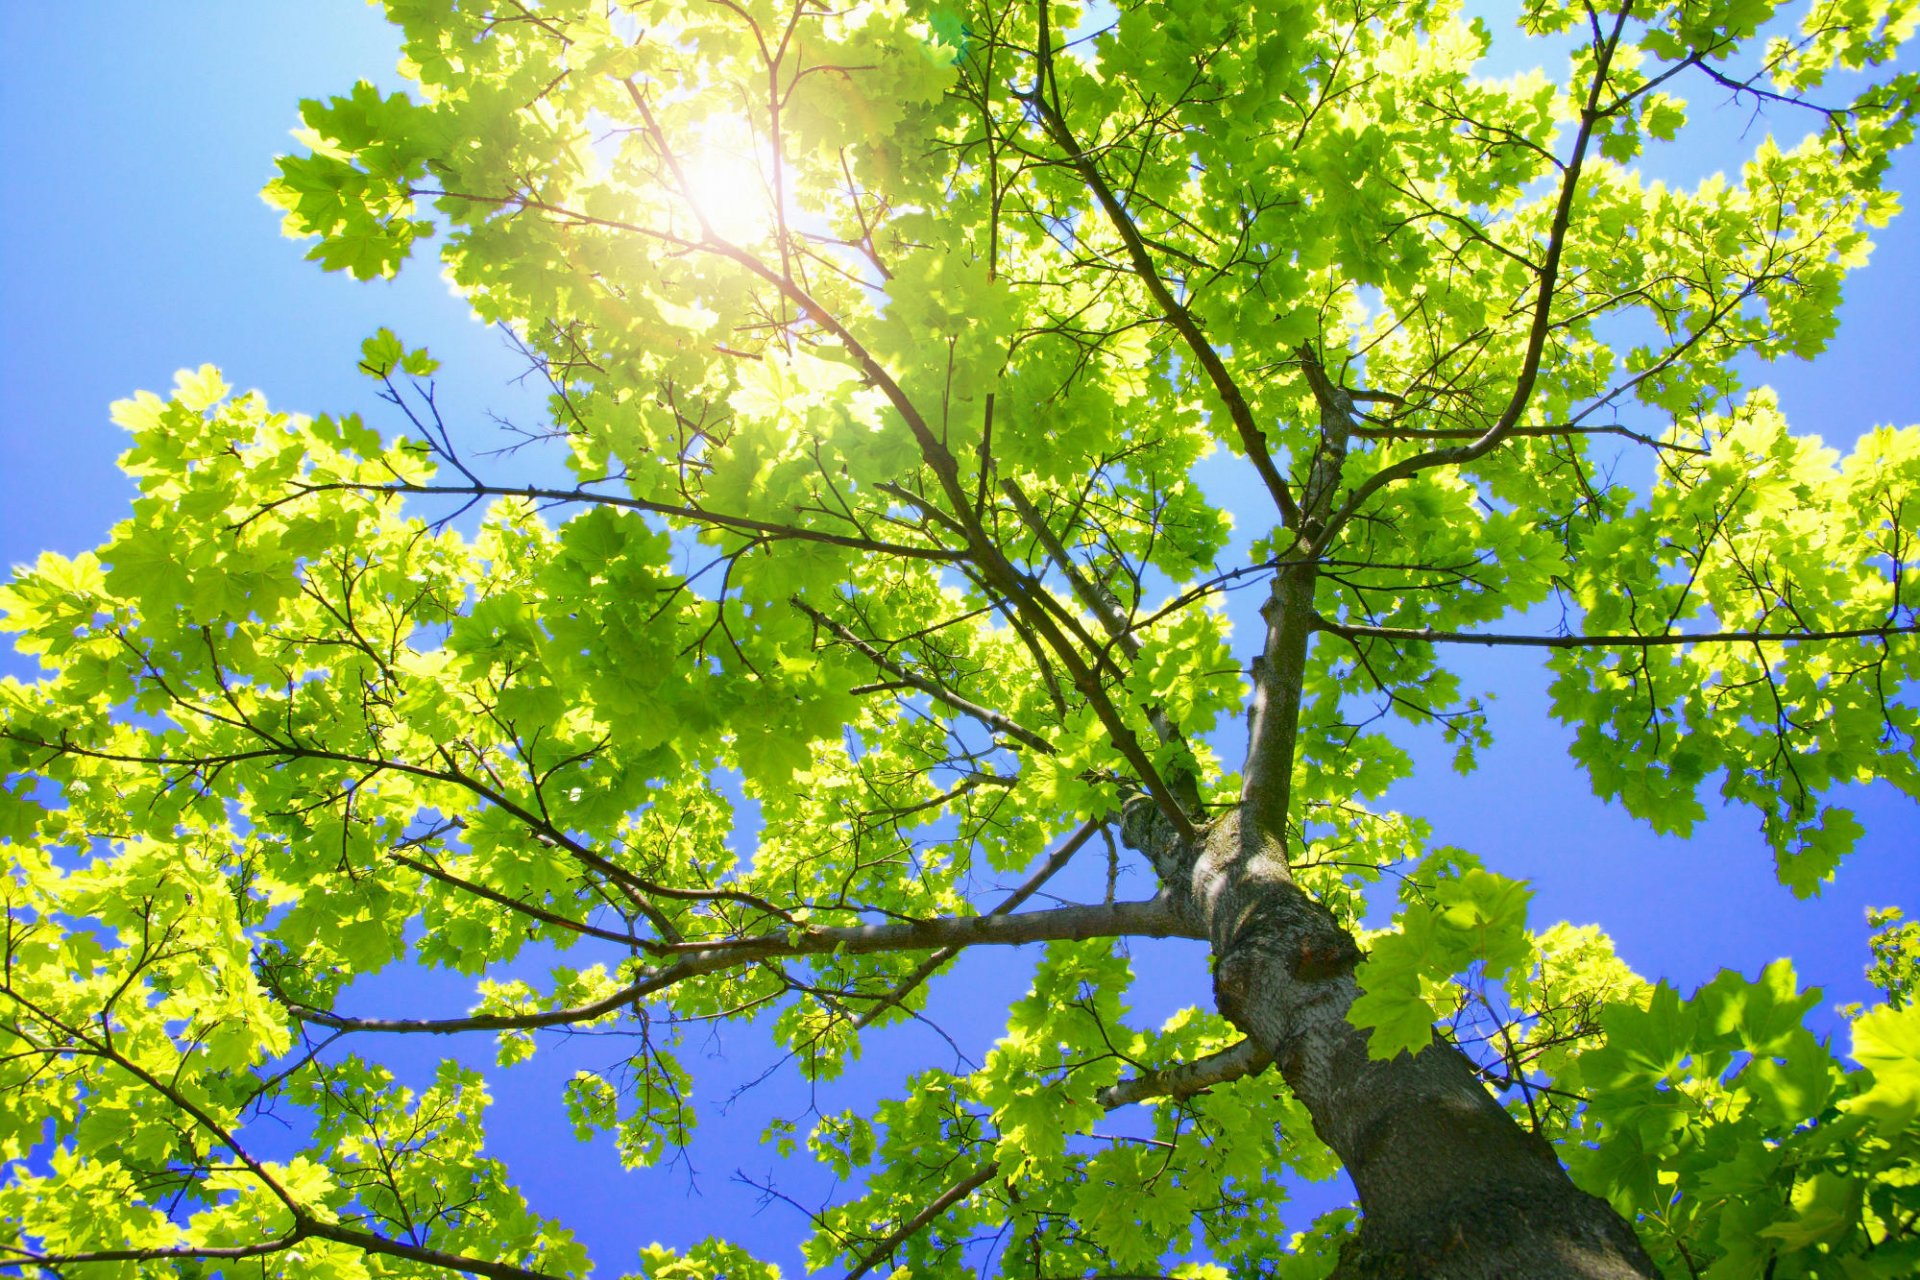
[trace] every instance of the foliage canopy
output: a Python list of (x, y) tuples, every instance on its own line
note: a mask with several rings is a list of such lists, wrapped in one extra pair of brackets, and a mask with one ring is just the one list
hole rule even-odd
[[(557, 1029), (631, 1036), (622, 1070), (567, 1084), (573, 1128), (639, 1166), (667, 1159), (696, 1123), (684, 1038), (709, 1020), (766, 1016), (796, 1071), (828, 1080), (968, 948), (1045, 943), (1031, 990), (978, 1070), (916, 1069), (882, 1102), (767, 1137), (849, 1181), (806, 1245), (811, 1266), (942, 1277), (988, 1262), (1011, 1276), (1458, 1274), (1416, 1208), (1439, 1177), (1411, 1152), (1459, 1123), (1461, 1202), (1519, 1185), (1597, 1240), (1627, 1221), (1653, 1261), (1611, 1236), (1603, 1274), (1894, 1276), (1920, 1268), (1920, 1041), (1911, 928), (1887, 916), (1874, 955), (1886, 1001), (1853, 1012), (1849, 1064), (1803, 1025), (1816, 1000), (1785, 962), (1683, 994), (1634, 975), (1597, 928), (1530, 922), (1528, 889), (1378, 802), (1412, 763), (1374, 711), (1439, 728), (1470, 770), (1493, 722), (1447, 663), (1460, 642), (1540, 649), (1592, 785), (1658, 830), (1686, 833), (1713, 796), (1752, 809), (1787, 886), (1815, 893), (1862, 833), (1838, 788), (1875, 779), (1918, 797), (1920, 428), (1875, 428), (1843, 455), (1789, 429), (1753, 362), (1820, 352), (1846, 279), (1898, 205), (1879, 183), (1912, 129), (1918, 78), (1892, 61), (1920, 11), (1904, 0), (1525, 3), (1521, 26), (1567, 74), (1477, 75), (1491, 36), (1452, 4), (822, 4), (815, 0), (390, 0), (413, 90), (313, 101), (267, 195), (324, 269), (387, 276), (430, 239), (477, 315), (507, 327), (551, 384), (551, 466), (476, 461), (435, 410), (433, 358), (383, 330), (361, 352), (394, 421), (281, 413), (205, 368), (114, 407), (141, 496), (97, 553), (44, 557), (0, 591), (0, 618), (44, 676), (0, 684), (0, 837), (9, 915), (0, 993), (0, 1264), (27, 1275), (568, 1276), (588, 1265), (565, 1225), (533, 1214), (483, 1146), (487, 1081), (449, 1061), (428, 1088), (402, 1088), (377, 1056), (382, 1036), (491, 1034), (507, 1067)], [(1736, 170), (1682, 188), (1645, 177), (1642, 155), (1687, 127), (1690, 93), (1764, 109), (1774, 127)], [(1128, 1017), (1134, 938), (1205, 940), (1216, 989), (1157, 1029)], [(383, 1007), (362, 978), (410, 963), (472, 975), (477, 1003), (454, 1018)], [(1348, 1167), (1362, 1200), (1291, 1241), (1277, 1224), (1286, 1181)], [(773, 1274), (732, 1243), (642, 1256), (658, 1279)], [(1151, 898), (1117, 902), (1111, 867), (1131, 858), (1157, 878)], [(1226, 595), (1265, 594), (1254, 636), (1233, 633)], [(1404, 1105), (1455, 1087), (1494, 1117)], [(1480, 1222), (1462, 1254), (1534, 1247)], [(1124, 1107), (1130, 1137), (1088, 1137)]]

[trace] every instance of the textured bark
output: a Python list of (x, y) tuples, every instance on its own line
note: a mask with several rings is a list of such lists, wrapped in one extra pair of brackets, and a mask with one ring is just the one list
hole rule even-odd
[(1334, 495), (1340, 489), (1352, 404), (1304, 347), (1299, 356), (1321, 408), (1321, 448), (1313, 460), (1300, 505), (1295, 557), (1282, 562), (1262, 611), (1268, 633), (1255, 669), (1241, 804), (1192, 841), (1144, 797), (1129, 806), (1122, 827), (1128, 841), (1151, 860), (1175, 912), (1211, 944), (1217, 1007), (1276, 1065), (1352, 1178), (1363, 1213), (1361, 1230), (1343, 1254), (1336, 1280), (1385, 1277), (1485, 1280), (1503, 1277), (1609, 1279), (1658, 1275), (1632, 1231), (1605, 1202), (1574, 1187), (1548, 1143), (1520, 1127), (1482, 1084), (1464, 1054), (1437, 1041), (1416, 1054), (1376, 1062), (1346, 1014), (1359, 992), (1352, 973), (1362, 956), (1351, 934), (1294, 882), (1285, 853), (1307, 652), (1315, 629), (1316, 547), (1325, 543)]
[(1633, 1234), (1605, 1202), (1574, 1188), (1549, 1145), (1521, 1128), (1487, 1091), (1462, 1053), (1442, 1043), (1384, 1062), (1368, 1058), (1365, 1036), (1345, 1016), (1358, 991), (1351, 972), (1360, 954), (1351, 936), (1292, 882), (1277, 841), (1243, 829), (1237, 814), (1215, 823), (1199, 850), (1163, 833), (1149, 807), (1137, 804), (1129, 814), (1128, 835), (1155, 863), (1177, 908), (1212, 940), (1216, 999), (1222, 1012), (1268, 1053), (1354, 1181), (1364, 1216), (1359, 1236), (1343, 1258), (1337, 1277), (1430, 1277), (1447, 1280), (1505, 1277), (1641, 1277), (1658, 1275)]

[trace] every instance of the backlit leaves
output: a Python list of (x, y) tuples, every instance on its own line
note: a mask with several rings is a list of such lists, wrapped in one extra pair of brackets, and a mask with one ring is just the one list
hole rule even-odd
[[(1127, 799), (1156, 792), (1201, 824), (1237, 800), (1251, 632), (1223, 601), (1309, 559), (1317, 573), (1281, 839), (1298, 882), (1356, 928), (1382, 875), (1407, 872), (1398, 921), (1370, 938), (1354, 1012), (1377, 1058), (1457, 1043), (1510, 1108), (1676, 1265), (1710, 1274), (1898, 1274), (1910, 1268), (1917, 1051), (1897, 945), (1882, 947), (1888, 1001), (1853, 1020), (1851, 1071), (1804, 1027), (1815, 1000), (1784, 963), (1681, 995), (1639, 979), (1594, 926), (1529, 927), (1529, 886), (1429, 842), (1420, 819), (1375, 807), (1416, 759), (1376, 718), (1433, 729), (1469, 771), (1500, 721), (1449, 665), (1447, 640), (1550, 618), (1590, 643), (1554, 655), (1554, 707), (1597, 791), (1663, 831), (1689, 831), (1709, 791), (1756, 812), (1785, 884), (1813, 893), (1862, 834), (1840, 788), (1878, 778), (1915, 795), (1917, 432), (1882, 427), (1840, 454), (1789, 431), (1747, 357), (1813, 356), (1831, 339), (1842, 286), (1896, 206), (1877, 184), (1912, 127), (1916, 81), (1887, 67), (1915, 16), (1893, 0), (1717, 0), (1599, 13), (1535, 0), (1521, 26), (1562, 40), (1567, 74), (1478, 75), (1493, 34), (1450, 4), (1050, 7), (395, 0), (409, 90), (314, 100), (267, 196), (325, 269), (388, 276), (436, 230), (446, 273), (481, 318), (507, 326), (551, 389), (549, 436), (570, 480), (498, 479), (437, 415), (433, 358), (383, 328), (358, 353), (389, 413), (290, 417), (203, 367), (114, 407), (138, 497), (98, 549), (25, 567), (0, 592), (0, 616), (39, 679), (0, 683), (0, 836), (9, 908), (0, 1058), (0, 1216), (37, 1252), (243, 1248), (284, 1276), (429, 1275), (428, 1249), (563, 1276), (586, 1268), (576, 1244), (528, 1209), (484, 1147), (485, 1081), (456, 1063), (408, 1080), (326, 1037), (468, 1032), (493, 1038), (502, 1069), (540, 1050), (545, 1026), (626, 1034), (623, 1061), (572, 1075), (561, 1096), (573, 1132), (635, 1166), (669, 1160), (697, 1120), (681, 1042), (689, 1021), (754, 1018), (823, 1091), (879, 1036), (904, 1033), (983, 915), (1126, 897), (1138, 862), (1104, 837)], [(1053, 942), (978, 1068), (916, 1071), (875, 1107), (822, 1114), (805, 1144), (849, 1188), (805, 1247), (809, 1263), (957, 1276), (977, 1269), (976, 1233), (1004, 1230), (1007, 1274), (1327, 1275), (1354, 1218), (1338, 1212), (1284, 1246), (1282, 1170), (1326, 1177), (1335, 1163), (1278, 1075), (1254, 1072), (1110, 1113), (1102, 1091), (1231, 1052), (1237, 1033), (1193, 1007), (1143, 1026), (1126, 995), (1143, 950), (1091, 927)], [(1659, 150), (1714, 101), (1823, 88), (1720, 176), (1663, 181)], [(672, 1280), (772, 1275), (732, 1243), (645, 1251), (641, 1274)], [(459, 973), (473, 996), (444, 1009), (388, 1008), (411, 965)], [(281, 1160), (253, 1152), (265, 1115), (290, 1117)], [(1328, 486), (1311, 530), (1291, 504), (1314, 474)]]
[(1645, 1006), (1609, 1005), (1600, 1016), (1607, 1044), (1584, 1055), (1564, 1077), (1588, 1097), (1569, 1161), (1577, 1181), (1639, 1215), (1655, 1255), (1730, 1274), (1771, 1268), (1777, 1274), (1893, 1274), (1917, 1256), (1903, 1225), (1914, 1208), (1916, 1146), (1912, 1087), (1920, 1057), (1909, 1010), (1880, 1005), (1854, 1022), (1851, 1055), (1865, 1070), (1847, 1072), (1829, 1049), (1799, 1024), (1820, 993), (1798, 991), (1789, 963), (1780, 960), (1752, 980), (1725, 972), (1686, 1001), (1662, 983)]

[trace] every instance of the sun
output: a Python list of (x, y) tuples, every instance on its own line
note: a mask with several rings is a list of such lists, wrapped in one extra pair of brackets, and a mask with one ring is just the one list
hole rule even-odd
[(721, 238), (736, 243), (760, 241), (772, 236), (776, 226), (773, 159), (769, 149), (750, 136), (743, 126), (728, 127), (726, 122), (709, 121), (694, 144), (681, 152), (678, 165), (683, 197), (698, 220)]

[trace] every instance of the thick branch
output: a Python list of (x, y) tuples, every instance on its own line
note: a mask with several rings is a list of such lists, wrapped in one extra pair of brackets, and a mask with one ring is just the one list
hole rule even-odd
[(288, 1007), (305, 1021), (348, 1031), (442, 1034), (476, 1031), (526, 1030), (590, 1022), (694, 977), (769, 959), (824, 954), (867, 954), (987, 945), (1008, 945), (1122, 936), (1201, 938), (1164, 896), (1138, 902), (1074, 906), (1019, 914), (948, 917), (898, 924), (793, 929), (781, 934), (672, 947), (682, 958), (645, 972), (629, 985), (588, 1004), (530, 1014), (481, 1014), (445, 1019), (355, 1018), (296, 1004)]
[[(1007, 895), (988, 915), (1007, 915), (1029, 899), (1057, 874), (1105, 823), (1106, 819), (1093, 819), (1083, 824), (1024, 882)], [(886, 996), (859, 1016), (855, 1023), (855, 1029), (864, 1029), (889, 1009), (896, 1006), (943, 965), (957, 956), (962, 948), (950, 944), (933, 953)]]
[(1174, 1064), (1162, 1069), (1120, 1081), (1100, 1091), (1095, 1100), (1108, 1110), (1156, 1097), (1186, 1098), (1218, 1084), (1223, 1084), (1264, 1070), (1272, 1061), (1271, 1052), (1249, 1039), (1243, 1039), (1232, 1046), (1192, 1061)]
[[(1247, 850), (1270, 838), (1283, 851), (1308, 647), (1315, 617), (1313, 604), (1319, 566), (1310, 555), (1278, 570), (1261, 614), (1268, 627), (1261, 657), (1255, 661), (1247, 759), (1243, 772), (1241, 831), (1255, 840)], [(1316, 544), (1324, 541), (1327, 517), (1343, 477), (1352, 413), (1352, 398), (1328, 379), (1313, 350), (1304, 346), (1299, 349), (1300, 362), (1319, 407), (1320, 439), (1305, 482), (1297, 536), (1303, 541)]]
[(364, 1252), (408, 1260), (454, 1272), (486, 1277), (490, 1280), (552, 1280), (553, 1273), (536, 1271), (509, 1263), (449, 1253), (313, 1219), (302, 1219), (307, 1234), (360, 1249)]

